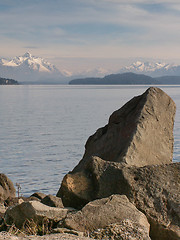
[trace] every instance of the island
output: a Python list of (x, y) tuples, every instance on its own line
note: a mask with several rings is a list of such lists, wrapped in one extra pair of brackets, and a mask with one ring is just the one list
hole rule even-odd
[(83, 84), (90, 85), (161, 85), (166, 84), (170, 85), (174, 84), (179, 85), (180, 83), (180, 76), (166, 76), (158, 77), (154, 78), (143, 74), (138, 74), (130, 72), (126, 72), (128, 73), (111, 74), (106, 76), (102, 78), (88, 77), (90, 78), (80, 78), (72, 80), (68, 83), (71, 85), (85, 85)]
[(0, 85), (19, 85), (18, 81), (12, 79), (2, 78), (0, 76)]

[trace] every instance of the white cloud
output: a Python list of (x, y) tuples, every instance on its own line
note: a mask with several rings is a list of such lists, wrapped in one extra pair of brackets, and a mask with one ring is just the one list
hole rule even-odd
[[(10, 7), (0, 13), (0, 47), (1, 53), (6, 54), (4, 48), (8, 54), (17, 55), (16, 52), (23, 53), (19, 51), (24, 50), (24, 46), (36, 46), (33, 50), (36, 54), (48, 56), (79, 57), (99, 57), (104, 58), (140, 56), (152, 57), (155, 53), (160, 56), (168, 56), (177, 55), (179, 47), (180, 31), (180, 16), (177, 11), (180, 11), (180, 2), (175, 0), (158, 0), (154, 1), (140, 0), (78, 0), (51, 1), (45, 0), (33, 1), (24, 1), (20, 0), (14, 1), (6, 1), (6, 3)], [(155, 12), (153, 11), (157, 4), (160, 4)]]

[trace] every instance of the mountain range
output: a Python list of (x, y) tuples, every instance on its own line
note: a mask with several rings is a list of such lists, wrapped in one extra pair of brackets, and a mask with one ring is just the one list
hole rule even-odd
[[(50, 84), (58, 84), (67, 83), (71, 80), (75, 79), (95, 78), (101, 78), (105, 76), (105, 81), (110, 78), (108, 74), (112, 73), (113, 71), (108, 70), (101, 68), (92, 69), (88, 69), (83, 72), (76, 73), (76, 76), (71, 72), (64, 69), (60, 70), (50, 63), (44, 59), (40, 57), (32, 56), (28, 51), (24, 55), (16, 57), (10, 59), (0, 58), (0, 77), (18, 80), (19, 83), (26, 83), (35, 84), (39, 83)], [(120, 68), (116, 75), (128, 72), (147, 75), (155, 78), (163, 76), (171, 76), (172, 81), (177, 82), (177, 76), (180, 76), (180, 65), (174, 64), (155, 62), (157, 63), (149, 62), (144, 62), (138, 61), (130, 65)], [(166, 77), (166, 81), (170, 81), (167, 79)]]
[(22, 83), (29, 83), (27, 82), (35, 83), (39, 83), (43, 82), (44, 83), (48, 82), (57, 83), (62, 83), (67, 81), (66, 78), (68, 77), (68, 73), (66, 71), (62, 71), (58, 70), (55, 66), (42, 58), (33, 56), (28, 52), (27, 52), (23, 55), (9, 60), (5, 59), (0, 59), (0, 75), (1, 77), (10, 78), (17, 80)]
[(155, 62), (157, 63), (149, 62), (144, 62), (138, 61), (134, 63), (133, 63), (129, 66), (124, 67), (119, 70), (119, 73), (129, 72), (145, 74), (152, 77), (171, 76), (180, 76), (180, 65), (174, 64), (165, 63)]

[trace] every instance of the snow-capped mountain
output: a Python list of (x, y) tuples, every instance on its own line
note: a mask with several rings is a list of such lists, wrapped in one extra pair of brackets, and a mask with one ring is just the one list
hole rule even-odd
[(8, 59), (0, 58), (0, 77), (5, 78), (13, 79), (19, 82), (28, 83), (46, 83), (50, 84), (57, 83), (67, 83), (72, 79), (92, 77), (103, 77), (110, 74), (115, 73), (123, 73), (128, 72), (139, 73), (151, 76), (151, 77), (172, 76), (180, 76), (180, 65), (174, 64), (155, 62), (156, 63), (150, 62), (144, 62), (138, 61), (128, 66), (121, 68), (119, 71), (115, 72), (114, 71), (102, 68), (88, 69), (81, 72), (77, 72), (73, 74), (65, 69), (59, 70), (55, 66), (44, 59), (40, 57), (35, 57), (28, 52), (23, 55), (16, 57), (12, 59)]
[(145, 62), (145, 63), (140, 61), (136, 61), (138, 62), (133, 63), (129, 66), (125, 67), (125, 70), (128, 71), (133, 71), (142, 72), (146, 71), (144, 72), (148, 72), (151, 71), (149, 72), (155, 71), (155, 70), (164, 68), (167, 69), (171, 66), (170, 65), (165, 63), (157, 63)]
[(37, 57), (33, 56), (28, 52), (27, 52), (22, 56), (14, 57), (14, 58), (10, 60), (4, 59), (0, 59), (0, 76), (2, 77), (11, 78), (19, 81), (20, 82), (67, 82), (66, 78), (69, 77), (70, 73), (66, 72), (66, 70), (60, 71), (52, 64), (40, 57)]
[(120, 72), (131, 72), (138, 73), (147, 74), (154, 77), (165, 76), (169, 75), (178, 76), (180, 75), (180, 65), (165, 63), (155, 62), (157, 63), (149, 62), (144, 62), (138, 61), (134, 63), (133, 63), (129, 66), (124, 67), (120, 69)]

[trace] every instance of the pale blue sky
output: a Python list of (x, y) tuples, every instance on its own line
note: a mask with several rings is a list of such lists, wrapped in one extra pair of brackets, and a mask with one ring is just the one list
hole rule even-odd
[(34, 55), (43, 57), (55, 64), (60, 68), (66, 68), (70, 70), (77, 70), (93, 66), (109, 68), (119, 68), (128, 61), (136, 59), (159, 59), (180, 62), (180, 0), (159, 0), (155, 1), (143, 0), (0, 0), (0, 57), (12, 57), (23, 54), (24, 52), (29, 51)]

